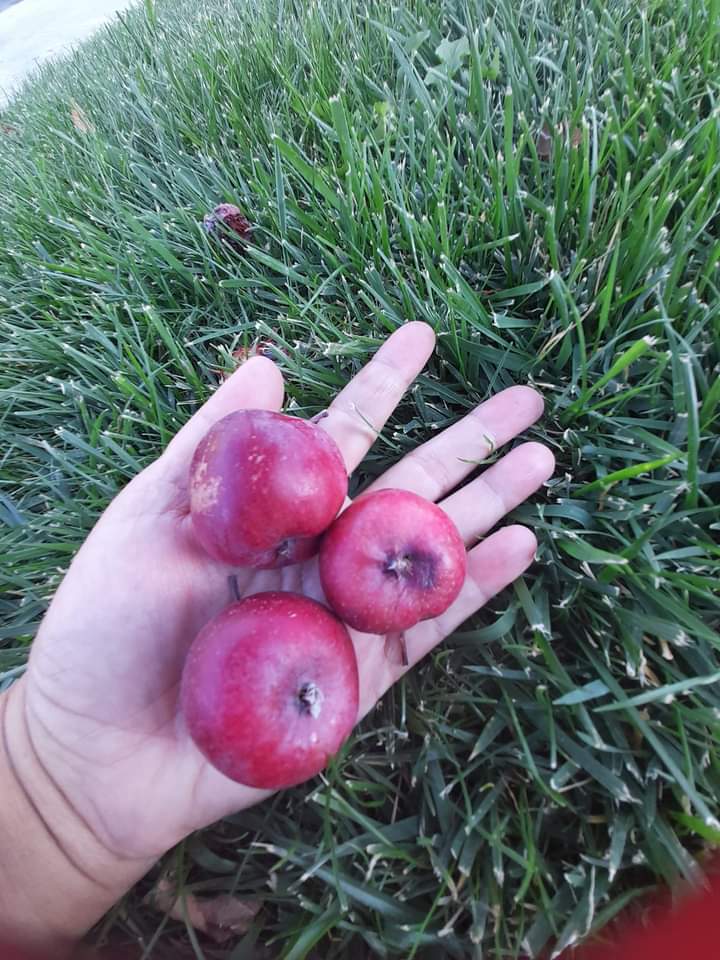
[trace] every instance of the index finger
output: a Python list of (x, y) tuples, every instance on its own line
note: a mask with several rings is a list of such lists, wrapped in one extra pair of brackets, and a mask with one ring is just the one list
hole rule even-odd
[(334, 439), (341, 451), (349, 474), (355, 469), (372, 445), (380, 431), (410, 385), (423, 368), (435, 346), (435, 333), (427, 323), (414, 321), (404, 325), (391, 335), (374, 356), (337, 396), (319, 423)]
[(254, 356), (243, 363), (203, 405), (172, 439), (163, 456), (166, 469), (181, 473), (186, 470), (195, 448), (213, 425), (224, 416), (237, 410), (246, 408), (278, 410), (282, 407), (284, 388), (281, 370), (270, 359), (260, 356)]

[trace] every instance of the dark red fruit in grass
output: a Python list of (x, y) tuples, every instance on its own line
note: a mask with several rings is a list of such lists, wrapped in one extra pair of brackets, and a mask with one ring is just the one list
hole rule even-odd
[(409, 491), (386, 489), (360, 497), (339, 516), (324, 536), (320, 553), (320, 576), (327, 601), (342, 620), (358, 631), (381, 634), (405, 630), (422, 620), (437, 616), (446, 610), (456, 598), (464, 582), (466, 570), (466, 554), (462, 538), (447, 514), (433, 503)]
[(216, 235), (237, 249), (244, 247), (244, 242), (250, 235), (252, 228), (250, 221), (245, 217), (236, 205), (228, 203), (221, 203), (203, 218), (203, 227), (208, 234)]
[(182, 676), (181, 705), (191, 736), (209, 762), (229, 778), (249, 786), (276, 790), (299, 783), (317, 774), (336, 753), (356, 722), (358, 709), (358, 672), (354, 649), (346, 628), (327, 608), (308, 598), (292, 593), (271, 592), (254, 595), (227, 608), (201, 631), (189, 651)]
[(319, 545), (317, 538), (335, 518), (347, 495), (347, 474), (342, 456), (334, 441), (321, 427), (311, 422), (264, 410), (241, 410), (228, 415), (213, 426), (197, 448), (191, 464), (189, 485), (192, 522), (196, 538), (210, 556), (229, 565), (274, 568), (305, 560), (316, 553)]

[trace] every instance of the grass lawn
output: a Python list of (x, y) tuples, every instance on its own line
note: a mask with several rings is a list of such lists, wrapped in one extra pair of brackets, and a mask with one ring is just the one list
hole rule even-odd
[[(0, 118), (0, 580), (0, 678), (5, 685), (21, 671), (32, 636), (67, 563), (112, 495), (157, 453), (247, 349), (261, 341), (283, 367), (294, 412), (315, 415), (393, 328), (412, 318), (426, 319), (439, 333), (438, 353), (364, 464), (360, 484), (493, 391), (517, 382), (535, 383), (547, 397), (546, 419), (531, 433), (554, 447), (559, 469), (544, 493), (512, 516), (535, 529), (541, 542), (536, 566), (397, 687), (356, 734), (336, 770), (189, 839), (110, 915), (102, 933), (143, 938), (148, 958), (185, 943), (190, 956), (250, 958), (260, 943), (282, 957), (537, 957), (596, 930), (656, 883), (695, 877), (704, 849), (720, 840), (720, 603), (718, 599), (720, 344), (720, 3), (716, 0), (493, 0), (323, 0), (149, 0), (63, 65), (47, 69)], [(245, 937), (220, 947), (143, 902), (154, 881), (170, 865), (193, 894), (260, 895), (265, 905)], [(245, 255), (211, 241), (199, 226), (204, 213), (222, 200), (238, 203), (257, 227)]]

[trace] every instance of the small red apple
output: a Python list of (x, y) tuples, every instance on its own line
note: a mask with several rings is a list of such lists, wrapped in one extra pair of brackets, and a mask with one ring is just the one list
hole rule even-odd
[(271, 592), (256, 594), (230, 606), (204, 627), (191, 646), (184, 668), (181, 686), (182, 710), (192, 739), (211, 764), (231, 779), (256, 788), (279, 789), (302, 782), (318, 773), (338, 750), (358, 718), (358, 671), (353, 645), (346, 628), (324, 605), (294, 593)]
[(228, 415), (215, 424), (198, 446), (191, 463), (189, 489), (193, 531), (198, 541), (211, 557), (230, 565), (275, 568), (304, 560), (316, 553), (319, 545), (318, 537), (329, 525), (337, 514), (347, 494), (347, 472), (341, 453), (329, 434), (315, 423), (264, 410), (241, 410)]
[(411, 492), (397, 489), (385, 489), (360, 497), (337, 518), (324, 536), (320, 552), (320, 577), (327, 600), (339, 617), (351, 627), (363, 632), (383, 634), (405, 630), (422, 620), (440, 615), (455, 600), (464, 582), (466, 570), (466, 553), (462, 538), (447, 514), (433, 503)]

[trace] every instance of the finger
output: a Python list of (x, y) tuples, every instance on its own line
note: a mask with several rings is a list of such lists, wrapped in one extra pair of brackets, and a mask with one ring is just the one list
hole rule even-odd
[(481, 404), (459, 422), (406, 456), (376, 481), (370, 489), (393, 487), (410, 490), (433, 501), (448, 493), (484, 459), (493, 451), (532, 425), (542, 415), (544, 403), (541, 395), (531, 387), (517, 385), (502, 391)]
[(163, 459), (165, 468), (186, 469), (197, 445), (214, 423), (226, 415), (238, 409), (258, 409), (279, 410), (282, 406), (284, 391), (282, 374), (279, 369), (269, 358), (256, 356), (249, 359), (228, 378), (177, 434), (166, 449)]
[[(537, 547), (535, 535), (528, 528), (518, 525), (503, 528), (490, 536), (468, 553), (468, 564), (466, 580), (458, 597), (448, 610), (438, 618), (417, 625), (405, 634), (410, 667), (417, 662), (442, 640), (498, 593), (521, 575), (533, 561)], [(398, 665), (396, 669), (399, 677), (408, 668)]]
[(553, 473), (555, 466), (555, 458), (547, 446), (534, 442), (529, 442), (515, 448), (486, 470), (482, 475), (454, 494), (442, 501), (441, 506), (453, 520), (465, 541), (470, 542), (484, 534), (507, 514), (534, 493)]
[(434, 348), (435, 336), (431, 326), (415, 321), (406, 324), (391, 335), (374, 356), (338, 395), (329, 407), (326, 416), (318, 422), (334, 439), (342, 452), (349, 474), (360, 463), (409, 386), (423, 368)]

